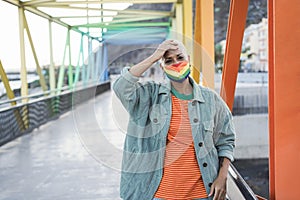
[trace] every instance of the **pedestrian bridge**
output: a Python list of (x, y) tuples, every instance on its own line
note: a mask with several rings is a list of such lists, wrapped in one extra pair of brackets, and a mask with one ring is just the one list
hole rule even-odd
[[(120, 64), (116, 60), (134, 50), (155, 48), (164, 40), (170, 38), (182, 41), (190, 52), (193, 71), (192, 76), (199, 83), (214, 89), (215, 55), (214, 31), (219, 26), (214, 20), (214, 15), (219, 9), (214, 9), (214, 0), (85, 0), (0, 0), (1, 41), (0, 64), (0, 180), (1, 189), (0, 199), (119, 199), (119, 185), (122, 151), (128, 117), (110, 89), (113, 82), (110, 66)], [(299, 158), (299, 106), (299, 58), (298, 54), (300, 47), (299, 20), (300, 6), (298, 0), (268, 0), (268, 44), (264, 44), (268, 51), (268, 106), (261, 109), (257, 108), (255, 112), (268, 111), (269, 139), (269, 194), (271, 200), (298, 199), (300, 192), (298, 188), (299, 173), (294, 173), (298, 170)], [(250, 0), (230, 0), (226, 41), (222, 70), (222, 80), (219, 93), (232, 111), (234, 106), (236, 82), (240, 65), (240, 60), (244, 30), (246, 24), (248, 8)], [(245, 200), (265, 199), (255, 194), (232, 164), (228, 174), (228, 185), (227, 198), (231, 200)], [(47, 21), (36, 23), (39, 31), (33, 32), (30, 15)], [(138, 50), (132, 57), (135, 63), (148, 55)], [(17, 75), (13, 72), (14, 78), (9, 77), (11, 63), (16, 63)], [(28, 68), (33, 66), (35, 77), (30, 81)], [(64, 30), (65, 36), (55, 29), (56, 25)], [(119, 46), (125, 46), (126, 51), (120, 51)], [(56, 38), (66, 38), (63, 42)], [(113, 49), (115, 54), (111, 54), (109, 49)], [(250, 138), (260, 134), (255, 132)], [(43, 63), (45, 53), (47, 62)], [(137, 45), (130, 49), (129, 45)], [(60, 50), (62, 55), (56, 56)], [(48, 52), (42, 51), (48, 47)]]

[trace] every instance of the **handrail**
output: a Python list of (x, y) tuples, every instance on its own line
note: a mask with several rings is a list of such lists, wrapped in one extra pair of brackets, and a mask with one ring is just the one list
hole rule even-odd
[[(40, 96), (49, 94), (49, 93), (58, 91), (58, 89), (54, 89), (56, 90), (50, 90), (43, 92), (41, 92), (25, 96), (19, 97), (18, 97), (11, 99), (3, 101), (0, 101), (0, 105), (10, 103), (16, 101), (23, 100), (21, 99), (33, 98), (38, 97)], [(61, 89), (66, 90), (70, 87), (66, 86)]]
[[(258, 199), (252, 190), (245, 181), (234, 166), (232, 165), (234, 164), (230, 164), (229, 168), (229, 172), (228, 174), (230, 181), (233, 181), (233, 184), (238, 188), (239, 192), (243, 197), (246, 200), (258, 200)], [(229, 199), (231, 200), (235, 200), (236, 199), (241, 200), (240, 197), (230, 197), (229, 195)]]
[[(56, 94), (54, 95), (44, 96), (44, 98), (54, 97), (55, 96), (59, 96), (69, 92), (72, 92), (81, 90), (86, 89), (90, 87), (101, 85), (110, 82), (109, 80), (100, 83), (90, 82), (89, 84), (85, 85), (79, 85), (79, 87), (75, 87), (70, 89), (69, 86), (66, 86), (62, 88), (63, 92), (58, 95)], [(35, 94), (26, 96), (24, 97), (19, 97), (9, 100), (5, 100), (7, 101), (0, 102), (0, 106), (4, 104), (10, 103), (12, 101), (16, 101), (21, 100), (27, 98), (31, 98), (35, 100), (39, 97), (46, 94), (55, 91), (59, 90), (57, 89), (54, 90)], [(17, 107), (26, 104), (26, 103), (20, 103), (18, 104), (13, 106), (9, 106), (0, 108), (0, 112), (4, 110), (9, 109), (13, 107)], [(31, 101), (27, 102), (27, 103), (31, 103)]]

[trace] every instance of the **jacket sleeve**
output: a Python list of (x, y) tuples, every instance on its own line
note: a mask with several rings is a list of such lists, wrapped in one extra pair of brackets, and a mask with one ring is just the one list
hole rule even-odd
[(138, 82), (139, 78), (133, 75), (129, 72), (129, 67), (127, 67), (122, 70), (121, 76), (117, 79), (113, 85), (113, 89), (117, 97), (118, 97), (125, 108), (132, 117), (138, 117), (148, 112), (149, 107), (154, 93), (157, 88), (155, 83), (153, 82), (147, 82), (144, 84)]
[(234, 160), (233, 153), (233, 152), (235, 145), (235, 130), (233, 122), (233, 118), (231, 112), (226, 104), (218, 94), (215, 94), (215, 115), (214, 119), (215, 123), (214, 132), (213, 138), (214, 136), (214, 143), (216, 148), (218, 152), (218, 156), (221, 157), (225, 157), (232, 161)]

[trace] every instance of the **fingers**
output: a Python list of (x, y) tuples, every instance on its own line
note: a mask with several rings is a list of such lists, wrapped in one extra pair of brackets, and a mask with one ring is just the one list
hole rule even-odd
[(213, 200), (225, 200), (226, 196), (226, 190), (222, 189), (224, 188), (219, 188), (213, 184), (211, 187), (210, 193), (209, 193), (208, 197), (213, 196)]
[(165, 51), (170, 50), (170, 49), (174, 50), (178, 49), (178, 43), (176, 41), (172, 40), (167, 40), (165, 41), (159, 45), (159, 49), (161, 49)]
[(165, 52), (169, 50), (175, 50), (179, 49), (178, 47), (178, 43), (176, 41), (172, 40), (167, 40), (161, 43), (153, 54), (152, 57), (154, 60), (155, 61), (156, 61), (162, 58)]
[(209, 195), (207, 196), (209, 197), (213, 195), (214, 191), (214, 186), (215, 188), (214, 184), (212, 184)]
[(213, 200), (225, 200), (226, 195), (226, 191), (222, 190), (223, 189), (217, 190), (216, 188), (216, 192), (215, 192)]

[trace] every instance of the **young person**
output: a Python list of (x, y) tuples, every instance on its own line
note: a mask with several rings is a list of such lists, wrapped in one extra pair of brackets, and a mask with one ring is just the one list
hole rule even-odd
[[(233, 151), (235, 144), (235, 134), (231, 112), (221, 98), (213, 91), (199, 85), (189, 76), (190, 72), (189, 57), (183, 44), (174, 40), (167, 40), (160, 44), (153, 54), (141, 62), (129, 68), (125, 68), (120, 76), (113, 85), (113, 89), (125, 108), (129, 112), (130, 117), (124, 146), (120, 189), (121, 197), (125, 200), (150, 200), (154, 199), (177, 200), (204, 199), (224, 200), (226, 196), (226, 182), (229, 164), (233, 159)], [(161, 66), (168, 78), (167, 83), (156, 83), (151, 81), (144, 83), (139, 82), (139, 77), (155, 63), (160, 60)]]

